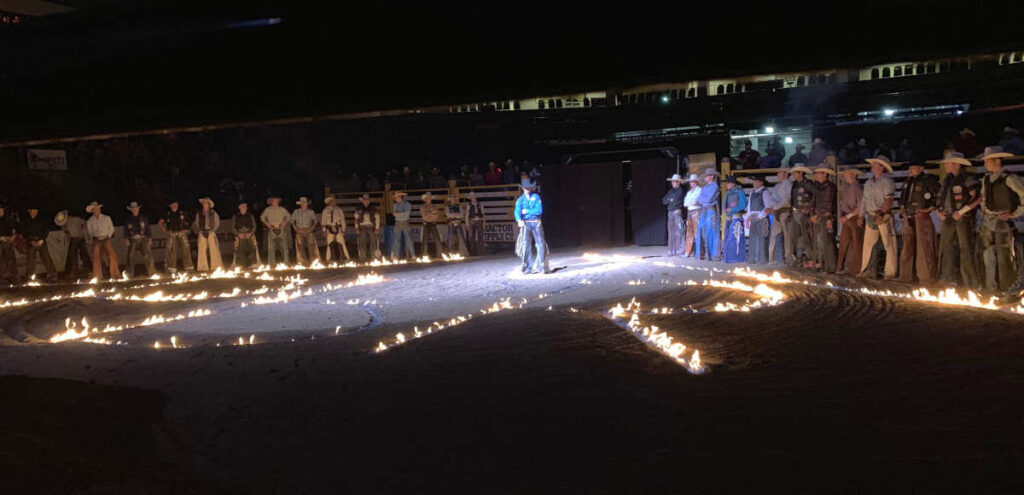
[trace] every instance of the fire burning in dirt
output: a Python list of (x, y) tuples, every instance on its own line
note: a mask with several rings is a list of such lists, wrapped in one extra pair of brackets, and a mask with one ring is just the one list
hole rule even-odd
[(665, 355), (694, 374), (700, 374), (707, 371), (699, 358), (699, 351), (694, 350), (688, 360), (684, 355), (687, 348), (684, 344), (675, 341), (673, 337), (666, 332), (661, 330), (656, 326), (646, 326), (641, 323), (639, 316), (641, 312), (640, 303), (634, 298), (625, 306), (619, 303), (608, 311), (609, 317), (619, 325), (629, 329), (634, 336), (656, 350)]

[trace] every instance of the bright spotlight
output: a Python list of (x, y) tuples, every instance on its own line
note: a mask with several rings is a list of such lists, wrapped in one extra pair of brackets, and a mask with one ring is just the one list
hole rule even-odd
[(774, 133), (775, 129), (771, 126), (767, 126), (764, 128), (765, 132), (765, 133), (769, 134)]
[(661, 97), (661, 101), (664, 103), (668, 103), (670, 99), (668, 95), (664, 95)]
[(890, 117), (894, 115), (896, 111), (895, 109), (887, 108), (883, 109), (884, 116)]
[(785, 136), (784, 142), (787, 144), (792, 144), (793, 142), (793, 138), (789, 136), (787, 136), (786, 138)]

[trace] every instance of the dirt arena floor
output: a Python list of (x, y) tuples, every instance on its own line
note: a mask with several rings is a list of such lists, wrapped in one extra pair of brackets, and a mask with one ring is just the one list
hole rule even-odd
[(1008, 492), (1021, 490), (1020, 466), (1024, 466), (1024, 318), (1020, 301), (994, 301), (988, 309), (913, 300), (910, 286), (812, 274), (767, 267), (755, 273), (733, 273), (735, 266), (664, 257), (658, 247), (554, 252), (551, 275), (523, 275), (509, 256), (391, 266), (271, 271), (231, 277), (28, 287), (5, 290), (0, 302), (0, 491), (7, 493), (211, 493), (549, 492), (822, 491)]

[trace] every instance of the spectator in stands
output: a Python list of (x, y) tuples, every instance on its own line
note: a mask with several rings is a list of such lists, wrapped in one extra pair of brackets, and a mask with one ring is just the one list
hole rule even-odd
[(348, 192), (362, 192), (364, 189), (364, 185), (362, 180), (357, 172), (353, 172), (351, 176), (345, 184), (343, 191)]
[(808, 161), (804, 164), (812, 168), (817, 166), (825, 162), (828, 152), (826, 148), (826, 144), (822, 138), (815, 138), (812, 143), (812, 148), (808, 157)]
[(838, 163), (842, 165), (852, 165), (858, 163), (858, 157), (856, 144), (850, 139), (844, 147), (839, 150), (837, 157)]
[(430, 182), (426, 175), (421, 167), (417, 167), (413, 180), (412, 184), (414, 188), (419, 189), (425, 189), (430, 187)]
[(488, 165), (488, 170), (484, 177), (484, 181), (486, 185), (500, 185), (502, 182), (502, 171), (493, 160)]
[(502, 184), (512, 184), (519, 183), (521, 174), (522, 171), (518, 165), (515, 165), (511, 159), (507, 159), (503, 168), (501, 169), (502, 173)]
[(463, 164), (459, 166), (459, 171), (451, 176), (451, 179), (456, 181), (458, 186), (464, 186), (469, 185), (470, 181), (470, 168), (468, 164)]
[(887, 142), (879, 142), (877, 147), (874, 152), (873, 158), (877, 158), (884, 157), (888, 159), (892, 162), (896, 161), (893, 151), (890, 147)]
[(983, 147), (979, 143), (974, 132), (968, 128), (964, 128), (959, 131), (953, 143), (955, 150), (963, 154), (967, 157), (974, 157), (978, 155), (983, 151)]
[(481, 186), (485, 184), (485, 180), (483, 175), (481, 174), (478, 166), (474, 166), (470, 175), (469, 184), (471, 186)]
[(365, 189), (370, 192), (382, 190), (381, 184), (376, 177), (372, 174), (368, 174), (365, 184)]
[(900, 141), (899, 145), (894, 152), (895, 154), (894, 159), (898, 162), (910, 162), (914, 161), (914, 156), (909, 144), (909, 138), (904, 138)]
[(1022, 139), (1018, 130), (1008, 126), (1003, 129), (1003, 137), (999, 142), (999, 146), (1007, 153), (1009, 153), (1015, 156), (1024, 155), (1024, 139)]
[(784, 149), (781, 144), (778, 137), (775, 137), (768, 146), (765, 154), (761, 161), (760, 168), (777, 168), (781, 166), (784, 155)]
[(857, 144), (857, 163), (863, 163), (867, 161), (867, 159), (872, 158), (872, 154), (867, 144), (867, 139), (862, 137), (858, 139)]
[(409, 188), (413, 187), (415, 176), (409, 166), (403, 166), (401, 175), (399, 179), (401, 181), (400, 184), (403, 187)]
[(748, 139), (743, 140), (744, 150), (739, 153), (736, 161), (737, 169), (755, 169), (760, 167), (761, 159), (760, 153), (752, 148), (752, 142)]
[(790, 168), (794, 167), (800, 164), (806, 164), (808, 160), (807, 155), (803, 153), (804, 148), (805, 150), (805, 145), (801, 144), (797, 144), (795, 148), (796, 150), (794, 154), (789, 157), (788, 164)]
[(438, 189), (447, 187), (447, 182), (443, 175), (441, 175), (439, 167), (433, 166), (430, 171), (428, 182), (430, 188)]
[(538, 180), (542, 175), (543, 164), (532, 165), (532, 167), (529, 162), (524, 162), (524, 170), (529, 170), (529, 177), (534, 181)]

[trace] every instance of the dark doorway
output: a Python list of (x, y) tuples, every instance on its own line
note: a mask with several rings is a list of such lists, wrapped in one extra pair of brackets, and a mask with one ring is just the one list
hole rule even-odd
[(659, 245), (667, 245), (666, 212), (661, 200), (670, 184), (666, 179), (676, 172), (676, 159), (664, 159), (636, 160), (631, 163), (632, 193), (631, 222), (633, 234), (632, 243), (642, 246)]
[(624, 203), (623, 199), (622, 162), (601, 163), (576, 165), (569, 168), (576, 184), (573, 189), (579, 192), (576, 196), (578, 207), (574, 216), (566, 219), (579, 226), (579, 244), (587, 245), (622, 244), (625, 240)]

